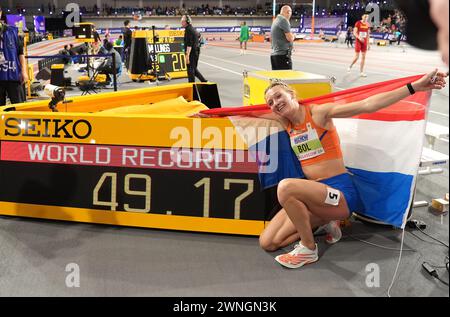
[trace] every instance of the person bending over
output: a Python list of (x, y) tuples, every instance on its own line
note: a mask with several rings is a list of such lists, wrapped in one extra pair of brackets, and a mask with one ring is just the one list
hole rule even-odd
[(113, 60), (112, 56), (107, 58), (105, 63), (99, 66), (98, 71), (99, 73), (107, 75), (107, 79), (106, 83), (110, 85), (112, 84), (111, 76), (114, 72), (114, 66), (115, 68), (115, 73), (118, 74), (120, 70), (122, 64), (122, 60), (120, 54), (114, 49), (112, 43), (108, 42), (104, 44), (105, 54), (114, 54), (115, 65), (114, 63), (113, 65)]

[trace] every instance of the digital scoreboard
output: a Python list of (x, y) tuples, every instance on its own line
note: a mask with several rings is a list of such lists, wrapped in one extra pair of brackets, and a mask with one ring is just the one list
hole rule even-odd
[[(180, 78), (187, 77), (187, 66), (184, 53), (183, 40), (184, 42), (184, 31), (170, 30), (156, 30), (155, 32), (146, 30), (147, 31), (134, 31), (131, 44), (129, 68), (130, 72), (130, 78), (135, 81), (155, 80), (155, 73), (160, 77), (169, 79), (174, 78)], [(156, 67), (156, 72), (152, 72), (155, 65)]]
[[(167, 229), (253, 235), (259, 235), (264, 227), (267, 216), (274, 206), (276, 200), (274, 191), (262, 191), (259, 184), (257, 164), (231, 121), (227, 118), (210, 119), (190, 118), (181, 115), (123, 114), (109, 113), (105, 110), (130, 106), (130, 99), (137, 104), (148, 104), (150, 109), (153, 104), (167, 98), (184, 98), (192, 101), (197, 93), (211, 89), (217, 93), (215, 85), (201, 83), (195, 90), (193, 83), (149, 88), (90, 96), (74, 97), (67, 104), (58, 104), (58, 112), (51, 112), (45, 100), (0, 108), (0, 214), (62, 220)], [(202, 100), (214, 100), (213, 96), (201, 96)]]
[(76, 23), (73, 28), (72, 32), (77, 42), (87, 42), (91, 43), (94, 42), (94, 24), (92, 23), (87, 22), (85, 23)]

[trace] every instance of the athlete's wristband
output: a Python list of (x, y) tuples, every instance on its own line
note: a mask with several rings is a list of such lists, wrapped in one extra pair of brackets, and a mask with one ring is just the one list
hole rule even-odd
[(407, 87), (411, 95), (414, 95), (416, 92), (413, 87), (411, 83), (409, 83), (408, 82)]

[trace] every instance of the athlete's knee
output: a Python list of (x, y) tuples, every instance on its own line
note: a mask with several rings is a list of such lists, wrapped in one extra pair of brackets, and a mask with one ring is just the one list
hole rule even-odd
[(284, 179), (278, 184), (277, 195), (279, 203), (283, 206), (288, 200), (292, 199), (296, 199), (297, 196), (301, 194), (301, 193), (297, 192), (299, 191), (298, 183), (302, 180), (294, 179)]
[(277, 250), (279, 247), (273, 240), (272, 238), (267, 236), (263, 234), (260, 235), (259, 240), (259, 244), (262, 249), (266, 251), (272, 252)]

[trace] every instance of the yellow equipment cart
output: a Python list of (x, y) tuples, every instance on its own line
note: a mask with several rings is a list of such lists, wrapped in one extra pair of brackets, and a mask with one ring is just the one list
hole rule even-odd
[(265, 71), (245, 72), (243, 82), (244, 86), (243, 90), (243, 105), (257, 105), (265, 103), (264, 96), (264, 90), (268, 87), (272, 80), (281, 80), (293, 88), (297, 93), (298, 99), (302, 99), (314, 97), (327, 94), (332, 92), (332, 87), (331, 80), (325, 76), (293, 70), (280, 70), (276, 71)]

